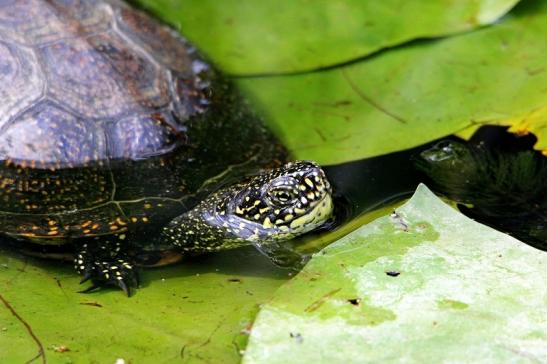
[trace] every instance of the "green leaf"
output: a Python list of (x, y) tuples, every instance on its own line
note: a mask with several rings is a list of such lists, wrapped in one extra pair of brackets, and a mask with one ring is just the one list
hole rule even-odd
[[(4, 251), (0, 251), (0, 363), (24, 363), (37, 356), (41, 345), (48, 363), (113, 363), (120, 357), (127, 363), (187, 363), (191, 362), (236, 363), (240, 361), (239, 350), (245, 347), (246, 335), (240, 333), (250, 325), (259, 305), (266, 301), (279, 285), (288, 278), (286, 271), (274, 269), (269, 261), (250, 248), (211, 256), (174, 266), (147, 270), (142, 273), (142, 287), (129, 299), (119, 290), (106, 290), (88, 294), (76, 293), (84, 288), (78, 284), (79, 278), (69, 265), (26, 258)], [(42, 363), (41, 357), (33, 363)]]
[(333, 164), (387, 153), (415, 146), (478, 125), (487, 124), (522, 124), (524, 131), (537, 132), (541, 142), (536, 147), (547, 151), (547, 130), (545, 92), (547, 81), (547, 43), (544, 36), (547, 32), (547, 1), (525, 1), (501, 22), (494, 26), (457, 36), (435, 41), (425, 41), (393, 49), (361, 62), (327, 71), (294, 76), (239, 79), (238, 83), (263, 110), (270, 124), (298, 159), (311, 159), (323, 164)]
[(245, 74), (295, 72), (327, 67), (368, 55), (383, 48), (393, 46), (415, 38), (442, 36), (471, 29), (494, 22), (516, 4), (519, 0), (467, 0), (411, 1), (389, 0), (380, 1), (346, 0), (321, 0), (317, 1), (301, 0), (187, 0), (183, 1), (163, 0), (137, 0), (135, 2), (152, 11), (163, 19), (176, 26), (224, 71), (233, 74)]
[(301, 273), (280, 288), (272, 301), (262, 308), (254, 324), (243, 363), (401, 363), (437, 363), (449, 361), (453, 363), (487, 362), (496, 363), (536, 363), (547, 359), (547, 253), (537, 250), (503, 234), (469, 219), (443, 203), (422, 185), (411, 200), (393, 214), (379, 219), (346, 236), (314, 256)]

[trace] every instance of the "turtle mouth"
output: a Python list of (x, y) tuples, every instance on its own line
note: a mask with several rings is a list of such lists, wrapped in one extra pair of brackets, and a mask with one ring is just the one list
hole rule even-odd
[(308, 212), (294, 218), (288, 225), (291, 233), (295, 235), (306, 233), (319, 227), (329, 220), (332, 216), (334, 208), (332, 197), (330, 193), (326, 193), (317, 201), (314, 206), (310, 208)]

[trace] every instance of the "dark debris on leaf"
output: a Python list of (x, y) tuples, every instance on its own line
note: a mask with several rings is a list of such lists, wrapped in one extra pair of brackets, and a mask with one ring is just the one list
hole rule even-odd
[(86, 305), (96, 307), (102, 308), (103, 306), (100, 304), (96, 302), (80, 302), (80, 305)]
[(303, 342), (303, 338), (301, 334), (300, 333), (296, 333), (290, 332), (290, 337), (296, 340), (297, 343), (300, 344)]
[(347, 299), (348, 303), (349, 303), (355, 306), (359, 306), (361, 301), (361, 300), (362, 299), (358, 298)]

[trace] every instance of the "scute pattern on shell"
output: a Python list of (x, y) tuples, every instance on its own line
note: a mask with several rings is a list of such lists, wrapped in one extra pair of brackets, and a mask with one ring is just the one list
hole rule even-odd
[(107, 154), (105, 135), (100, 124), (86, 122), (86, 120), (63, 109), (50, 102), (44, 101), (27, 110), (15, 120), (6, 126), (0, 136), (0, 155), (7, 156), (10, 161), (18, 161), (21, 166), (28, 166), (46, 168), (50, 166), (58, 169), (64, 166), (71, 166), (84, 165), (93, 161), (106, 160)]
[[(184, 123), (192, 116), (205, 110), (203, 91), (207, 86), (194, 71), (203, 65), (193, 49), (177, 34), (118, 1), (82, 0), (20, 0), (13, 2), (0, 1), (0, 95), (3, 101), (0, 106), (0, 139), (12, 138), (11, 146), (0, 149), (0, 158), (17, 164), (35, 162), (65, 166), (85, 165), (90, 161), (135, 158), (143, 158), (155, 153), (159, 155), (185, 142), (184, 135), (166, 138), (154, 128), (143, 127), (141, 132), (152, 132), (147, 136), (141, 136), (147, 146), (139, 146), (140, 140), (120, 137), (119, 128), (111, 125), (122, 119), (141, 115), (143, 120), (159, 118), (171, 124), (170, 130), (184, 131)], [(41, 131), (45, 126), (42, 118), (37, 116), (35, 120), (28, 120), (43, 103), (54, 109), (58, 127), (75, 129), (73, 119), (85, 128), (92, 129), (93, 139), (101, 141), (96, 145), (117, 146), (99, 152), (89, 153), (74, 146), (79, 139), (73, 139), (67, 144), (56, 139), (53, 132), (46, 135), (53, 138), (49, 142), (37, 137), (29, 139), (22, 148), (18, 146), (22, 136), (28, 136), (32, 124), (42, 124)], [(184, 84), (184, 93), (179, 87)]]
[(54, 42), (73, 37), (74, 35), (83, 36), (104, 31), (112, 27), (112, 9), (101, 0), (52, 0), (48, 1), (38, 0), (16, 0), (0, 2), (0, 32), (3, 38), (22, 45), (32, 47)]
[(0, 126), (2, 126), (19, 113), (28, 108), (40, 98), (45, 87), (45, 79), (41, 71), (36, 54), (31, 49), (4, 42), (0, 37), (0, 101)]
[[(156, 59), (164, 66), (183, 75), (189, 75), (193, 70), (193, 61), (191, 53), (194, 49), (189, 45), (174, 31), (165, 27), (160, 27), (148, 17), (124, 7), (116, 9), (117, 24), (121, 30), (150, 54), (154, 54)], [(180, 46), (181, 41), (186, 43), (185, 47)]]
[(110, 131), (107, 133), (112, 136), (111, 140), (116, 141), (109, 146), (112, 155), (119, 155), (128, 156), (132, 159), (166, 153), (177, 146), (177, 134), (169, 122), (164, 119), (164, 115), (160, 114), (147, 114), (145, 115), (131, 115), (121, 119), (109, 125)]

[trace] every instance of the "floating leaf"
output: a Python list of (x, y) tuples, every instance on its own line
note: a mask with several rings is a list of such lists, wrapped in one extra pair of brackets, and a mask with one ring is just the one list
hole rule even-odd
[(169, 23), (174, 24), (224, 71), (233, 74), (244, 74), (294, 72), (327, 67), (365, 56), (379, 50), (416, 38), (441, 36), (475, 28), (495, 21), (513, 7), (519, 0), (470, 0), (410, 1), (388, 0), (381, 1), (345, 0), (324, 0), (311, 2), (307, 0), (266, 0), (262, 1), (248, 0), (187, 0), (183, 1), (163, 0), (138, 0), (134, 1), (152, 11)]
[(298, 159), (312, 159), (324, 164), (333, 164), (387, 153), (412, 147), (477, 125), (513, 123), (520, 126), (527, 122), (526, 131), (535, 132), (542, 141), (536, 147), (545, 149), (547, 133), (545, 126), (545, 86), (547, 82), (547, 43), (543, 34), (547, 34), (547, 1), (525, 1), (501, 22), (494, 26), (458, 36), (435, 41), (425, 41), (390, 50), (362, 62), (322, 72), (291, 76), (239, 79), (239, 83), (262, 108), (272, 126)]
[(535, 363), (547, 359), (547, 254), (524, 244), (517, 240), (471, 220), (441, 202), (422, 184), (412, 199), (392, 214), (362, 227), (315, 255), (301, 273), (280, 288), (272, 301), (262, 308), (254, 324), (243, 363), (361, 363), (366, 362), (399, 363), (452, 362)]

